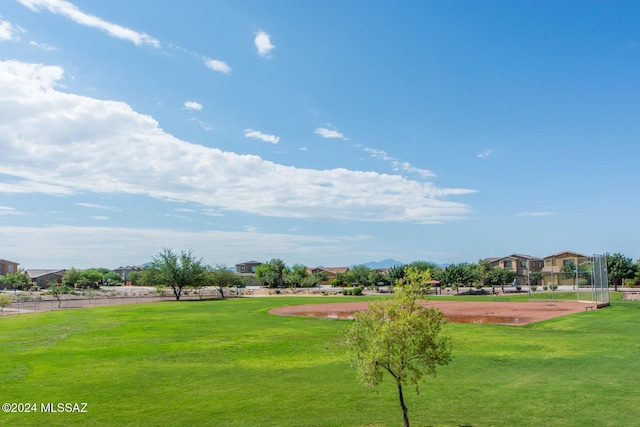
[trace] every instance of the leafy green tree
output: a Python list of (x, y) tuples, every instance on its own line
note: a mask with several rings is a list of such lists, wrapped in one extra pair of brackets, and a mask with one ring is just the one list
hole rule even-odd
[(326, 272), (322, 271), (318, 272), (315, 272), (310, 275), (306, 277), (302, 280), (301, 286), (306, 287), (308, 288), (316, 285), (317, 284), (328, 280), (328, 276)]
[(28, 278), (24, 271), (13, 272), (7, 273), (4, 278), (4, 282), (10, 285), (16, 290), (19, 289), (23, 289), (29, 282)]
[(375, 301), (369, 304), (367, 311), (356, 313), (354, 322), (350, 325), (346, 332), (345, 340), (351, 365), (355, 368), (360, 379), (367, 387), (377, 386), (383, 381), (384, 372), (388, 373), (395, 381), (405, 427), (409, 427), (408, 409), (404, 400), (403, 387), (411, 384), (417, 386), (424, 376), (435, 376), (437, 365), (447, 365), (451, 359), (451, 338), (442, 331), (445, 320), (442, 313), (438, 309), (428, 307), (422, 304), (425, 283), (431, 278), (428, 272), (421, 272), (415, 269), (408, 269), (404, 283), (398, 282), (394, 298)]
[(488, 261), (484, 259), (480, 259), (477, 264), (477, 278), (484, 287), (489, 283), (489, 276), (491, 269), (490, 265)]
[(143, 277), (142, 271), (131, 271), (127, 276), (127, 281), (131, 282), (131, 284), (135, 286), (136, 285), (143, 283), (142, 280), (142, 275)]
[(568, 263), (563, 264), (560, 271), (562, 279), (575, 279), (574, 287), (579, 285), (579, 279), (588, 279), (590, 274), (588, 264), (578, 264), (577, 268), (576, 265), (571, 261), (566, 262)]
[(307, 267), (301, 264), (294, 264), (291, 268), (286, 271), (285, 282), (289, 287), (294, 288), (303, 286), (305, 279), (310, 276), (307, 270)]
[(284, 280), (288, 270), (284, 262), (280, 259), (274, 258), (267, 263), (263, 263), (256, 267), (255, 277), (265, 285), (271, 288), (282, 287), (284, 286)]
[(504, 293), (504, 286), (509, 284), (513, 282), (514, 278), (513, 271), (499, 267), (491, 269), (488, 279), (491, 287), (500, 286)]
[(177, 301), (178, 301), (184, 288), (199, 288), (207, 283), (207, 271), (201, 259), (196, 259), (191, 250), (187, 252), (182, 251), (179, 256), (171, 250), (166, 248), (153, 258), (151, 264), (148, 268), (148, 278), (155, 286), (171, 288)]
[(440, 268), (437, 264), (432, 262), (426, 261), (417, 260), (412, 262), (407, 265), (408, 268), (414, 268), (418, 270), (419, 271), (426, 271), (428, 270), (432, 272)]
[(621, 286), (623, 279), (629, 279), (634, 278), (637, 270), (636, 267), (631, 258), (626, 257), (620, 253), (610, 254), (606, 253), (607, 272), (610, 284), (613, 284), (615, 292), (617, 291), (619, 286)]
[(50, 282), (47, 289), (46, 294), (50, 295), (54, 297), (58, 300), (58, 309), (61, 305), (61, 299), (62, 295), (70, 294), (73, 292), (73, 288), (63, 283), (62, 284), (54, 282)]
[(404, 279), (406, 270), (406, 265), (397, 265), (393, 266), (387, 271), (386, 276), (386, 280), (392, 284), (396, 283), (399, 279), (400, 280)]
[(460, 286), (471, 286), (476, 279), (477, 275), (475, 271), (475, 264), (461, 263), (459, 264), (453, 264), (449, 265), (441, 272), (437, 274), (437, 280), (440, 280), (441, 286), (454, 288), (457, 291)]
[(383, 274), (378, 270), (371, 270), (368, 276), (367, 281), (370, 285), (371, 286), (376, 286), (380, 284), (383, 286), (391, 284), (391, 282), (389, 281), (387, 276)]
[(336, 277), (333, 282), (332, 280), (332, 285), (334, 285), (342, 287), (347, 286), (350, 282), (350, 277), (348, 273), (349, 272), (338, 272), (336, 273)]
[(81, 286), (82, 288), (99, 286), (103, 283), (104, 277), (104, 273), (98, 269), (87, 269), (80, 272), (80, 280), (77, 284)]
[(529, 273), (529, 277), (530, 285), (534, 285), (537, 286), (539, 281), (543, 279), (543, 273), (540, 271), (532, 271)]
[(356, 284), (362, 286), (370, 286), (372, 282), (369, 282), (369, 276), (372, 270), (372, 269), (365, 265), (356, 265), (351, 268), (348, 272), (349, 284)]
[(225, 264), (220, 264), (213, 267), (208, 268), (207, 281), (208, 285), (216, 288), (220, 294), (221, 298), (225, 298), (224, 293), (224, 288), (228, 288), (242, 286), (243, 282), (240, 276), (227, 268)]
[(62, 279), (62, 283), (66, 285), (74, 288), (83, 281), (82, 276), (80, 271), (73, 267), (66, 271)]
[(119, 285), (123, 282), (122, 277), (118, 274), (112, 271), (103, 274), (102, 277), (102, 281), (105, 285), (110, 286), (115, 286)]

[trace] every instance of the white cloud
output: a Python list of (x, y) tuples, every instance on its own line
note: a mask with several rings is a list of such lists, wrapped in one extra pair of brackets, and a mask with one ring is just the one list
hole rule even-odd
[(477, 155), (478, 158), (485, 159), (491, 157), (493, 154), (493, 150), (486, 150), (478, 154)]
[(400, 161), (390, 156), (384, 151), (365, 147), (363, 150), (369, 153), (372, 157), (380, 159), (386, 161), (390, 163), (394, 171), (399, 172), (403, 172), (416, 174), (423, 178), (433, 177), (436, 175), (432, 171), (425, 169), (416, 168), (409, 163)]
[(121, 209), (113, 207), (96, 204), (81, 202), (79, 202), (75, 204), (78, 206), (97, 209), (115, 211), (121, 211)]
[(271, 50), (276, 47), (272, 44), (270, 40), (270, 35), (263, 31), (258, 31), (254, 40), (254, 41), (259, 55), (263, 57), (269, 57)]
[(11, 207), (4, 206), (0, 206), (0, 216), (7, 215), (13, 215), (18, 214), (18, 212), (15, 208)]
[(41, 44), (34, 41), (30, 41), (29, 44), (40, 49), (47, 51), (56, 51), (57, 49), (56, 47), (48, 45), (49, 44)]
[(201, 111), (203, 107), (202, 105), (197, 102), (193, 101), (185, 101), (184, 104), (184, 109), (188, 110), (192, 110)]
[(42, 182), (24, 181), (20, 181), (15, 183), (6, 183), (0, 182), (0, 193), (10, 194), (33, 193), (41, 193), (58, 196), (74, 195), (76, 191), (70, 188), (63, 186), (52, 185)]
[(347, 140), (342, 133), (341, 133), (336, 130), (329, 129), (325, 128), (318, 128), (313, 132), (325, 138), (336, 138), (343, 139)]
[(110, 218), (107, 216), (92, 216), (91, 219), (103, 221), (103, 220), (107, 220)]
[(150, 36), (119, 25), (108, 22), (96, 16), (87, 14), (83, 12), (73, 4), (65, 0), (17, 0), (22, 4), (32, 10), (38, 12), (42, 10), (47, 10), (52, 13), (61, 15), (70, 19), (78, 24), (99, 29), (114, 37), (132, 42), (136, 45), (147, 44), (157, 48), (160, 47), (160, 42), (156, 39)]
[(194, 117), (193, 117), (189, 119), (202, 127), (205, 131), (212, 131), (213, 129), (213, 127), (208, 123), (204, 121), (198, 119)]
[(220, 211), (234, 211), (274, 217), (364, 221), (381, 221), (434, 223), (462, 218), (470, 213), (470, 207), (463, 203), (444, 200), (445, 196), (468, 194), (474, 190), (458, 188), (439, 188), (428, 182), (418, 182), (401, 176), (343, 169), (323, 170), (293, 167), (266, 161), (256, 155), (240, 155), (183, 141), (163, 131), (152, 117), (136, 112), (126, 103), (90, 98), (56, 90), (56, 82), (62, 78), (64, 72), (60, 67), (5, 61), (0, 63), (0, 149), (0, 173), (28, 183), (20, 185), (19, 191), (27, 192), (30, 185), (34, 192), (77, 192), (135, 194), (146, 195), (159, 199), (189, 202)]
[(101, 226), (85, 227), (64, 226), (44, 227), (0, 227), (0, 241), (11, 251), (2, 256), (20, 262), (22, 268), (86, 268), (100, 266), (114, 268), (120, 265), (137, 265), (147, 262), (165, 247), (178, 251), (191, 249), (208, 264), (224, 263), (229, 265), (253, 259), (266, 261), (274, 257), (274, 247), (278, 249), (278, 256), (290, 263), (300, 262), (316, 266), (319, 253), (328, 254), (322, 258), (339, 266), (346, 259), (351, 259), (353, 247), (345, 243), (365, 244), (370, 240), (366, 235), (338, 236), (266, 233), (239, 231), (181, 231), (166, 229), (139, 229)]
[(278, 136), (267, 134), (262, 133), (262, 132), (251, 129), (245, 129), (244, 133), (246, 138), (254, 138), (259, 139), (265, 142), (269, 142), (273, 144), (278, 144), (280, 138)]
[(518, 213), (517, 216), (520, 217), (541, 216), (548, 216), (553, 215), (553, 212), (547, 211), (533, 211), (529, 212), (526, 212)]
[(4, 20), (0, 18), (0, 41), (8, 41), (17, 39), (17, 38), (14, 34), (15, 29), (9, 21)]
[(222, 61), (211, 59), (206, 59), (205, 61), (205, 65), (209, 68), (215, 71), (221, 72), (225, 74), (229, 74), (231, 72), (231, 68), (229, 65)]

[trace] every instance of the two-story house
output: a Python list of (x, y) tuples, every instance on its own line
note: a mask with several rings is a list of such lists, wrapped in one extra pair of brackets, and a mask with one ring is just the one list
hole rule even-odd
[(543, 270), (544, 264), (544, 260), (535, 256), (520, 254), (513, 254), (508, 256), (495, 258), (486, 258), (485, 260), (489, 265), (490, 268), (495, 268), (497, 267), (512, 271), (515, 279), (520, 283), (524, 285), (528, 284), (528, 279), (529, 273)]
[(14, 262), (3, 259), (0, 259), (0, 276), (5, 276), (9, 273), (14, 273), (18, 271), (18, 269), (19, 263)]
[(574, 267), (583, 264), (590, 262), (591, 258), (587, 255), (569, 251), (563, 251), (558, 253), (544, 257), (544, 267), (542, 270), (544, 284), (573, 285), (575, 284), (575, 277), (562, 279), (562, 267), (569, 263), (572, 263)]

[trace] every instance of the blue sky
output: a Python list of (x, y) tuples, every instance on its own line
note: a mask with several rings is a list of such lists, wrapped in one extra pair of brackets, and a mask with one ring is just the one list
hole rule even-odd
[(620, 252), (635, 259), (640, 258), (637, 196), (640, 123), (640, 3), (631, 1), (242, 1), (6, 0), (0, 7), (0, 256), (29, 268), (110, 267), (147, 262), (164, 247), (192, 251), (209, 264), (279, 258), (290, 264), (341, 266), (388, 258), (455, 263), (520, 252), (542, 257), (565, 250), (589, 253)]

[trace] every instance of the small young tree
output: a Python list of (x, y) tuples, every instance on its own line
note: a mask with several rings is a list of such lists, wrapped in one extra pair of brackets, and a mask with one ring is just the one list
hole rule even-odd
[(9, 294), (5, 292), (0, 292), (0, 315), (1, 315), (5, 307), (11, 306), (12, 302), (12, 295)]
[(50, 295), (54, 297), (58, 300), (58, 308), (62, 307), (61, 306), (61, 296), (66, 294), (70, 294), (73, 290), (69, 285), (52, 282), (47, 286), (49, 286), (46, 292), (46, 294)]
[(222, 264), (214, 267), (209, 267), (208, 270), (207, 284), (216, 288), (220, 294), (221, 298), (225, 299), (224, 292), (224, 288), (227, 288), (242, 285), (242, 278), (234, 272), (228, 269), (226, 265)]
[(368, 387), (377, 386), (382, 382), (384, 370), (392, 377), (396, 384), (405, 427), (409, 427), (408, 409), (404, 400), (403, 387), (410, 384), (415, 385), (418, 392), (418, 384), (425, 375), (435, 376), (437, 365), (447, 365), (451, 358), (451, 348), (450, 337), (442, 332), (442, 328), (445, 322), (442, 312), (435, 308), (429, 308), (420, 303), (429, 286), (430, 275), (428, 271), (420, 272), (413, 268), (407, 269), (404, 283), (397, 282), (394, 298), (381, 300), (369, 304), (367, 311), (355, 314), (355, 320), (346, 331), (345, 343), (348, 348), (348, 356), (360, 379)]

